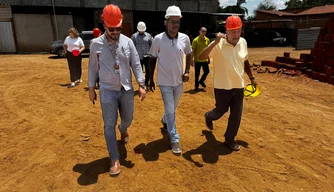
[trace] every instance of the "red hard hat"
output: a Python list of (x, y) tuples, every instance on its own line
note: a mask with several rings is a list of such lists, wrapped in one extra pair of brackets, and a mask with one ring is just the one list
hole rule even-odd
[(122, 24), (123, 17), (121, 11), (117, 5), (109, 4), (104, 7), (103, 12), (101, 16), (104, 23), (107, 27), (120, 27)]
[(233, 16), (229, 16), (226, 20), (226, 28), (227, 30), (231, 30), (238, 29), (242, 27), (242, 22), (239, 16), (235, 15), (231, 15)]
[(96, 38), (100, 36), (101, 32), (99, 28), (94, 28), (93, 31), (93, 36)]

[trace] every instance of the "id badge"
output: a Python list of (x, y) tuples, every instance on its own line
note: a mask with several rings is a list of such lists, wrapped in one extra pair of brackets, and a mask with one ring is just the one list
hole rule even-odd
[(121, 73), (120, 72), (120, 65), (119, 64), (115, 64), (114, 67), (114, 72), (117, 74)]

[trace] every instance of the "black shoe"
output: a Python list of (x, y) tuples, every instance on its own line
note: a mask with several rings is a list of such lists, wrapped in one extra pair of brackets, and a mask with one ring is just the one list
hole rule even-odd
[(208, 120), (208, 112), (206, 112), (204, 116), (205, 117), (205, 121), (206, 125), (209, 130), (213, 130), (214, 126), (213, 128), (213, 124), (212, 121)]
[(167, 132), (168, 131), (167, 126), (167, 125), (163, 120), (162, 118), (161, 120), (162, 125), (163, 123), (163, 130)]
[(199, 82), (200, 85), (204, 88), (206, 88), (206, 84), (203, 82)]
[(240, 149), (240, 145), (234, 140), (225, 140), (226, 144), (232, 149), (235, 151), (239, 151)]
[(199, 88), (197, 87), (193, 90), (197, 92), (199, 91)]

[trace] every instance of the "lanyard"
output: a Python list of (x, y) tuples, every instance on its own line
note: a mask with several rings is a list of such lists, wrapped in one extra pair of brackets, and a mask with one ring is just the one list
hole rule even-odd
[(117, 39), (116, 44), (114, 47), (112, 43), (109, 44), (109, 46), (111, 50), (112, 55), (115, 57), (116, 63), (114, 64), (119, 65), (120, 61), (119, 63), (118, 49), (118, 45), (119, 43)]

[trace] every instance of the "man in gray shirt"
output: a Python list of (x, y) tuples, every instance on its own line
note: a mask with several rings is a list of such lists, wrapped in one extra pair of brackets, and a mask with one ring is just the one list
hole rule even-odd
[(152, 44), (152, 37), (149, 33), (145, 32), (146, 30), (146, 26), (144, 22), (140, 21), (137, 25), (137, 28), (138, 32), (134, 33), (131, 38), (136, 48), (140, 58), (140, 61), (143, 69), (143, 64), (145, 68), (145, 85), (148, 86), (149, 80), (150, 69), (149, 64), (149, 51)]
[(129, 140), (129, 136), (127, 130), (132, 122), (134, 110), (134, 89), (132, 83), (132, 79), (131, 68), (139, 85), (139, 96), (142, 101), (146, 98), (146, 92), (144, 82), (145, 81), (137, 51), (131, 39), (121, 34), (123, 17), (120, 10), (116, 5), (111, 4), (106, 6), (103, 11), (102, 18), (106, 32), (92, 42), (90, 49), (90, 53), (88, 71), (88, 77), (89, 97), (94, 105), (97, 98), (94, 88), (98, 77), (100, 80), (100, 100), (104, 124), (104, 133), (110, 157), (110, 167), (109, 174), (116, 177), (120, 172), (119, 155), (115, 129), (119, 110), (121, 122), (118, 127), (121, 134), (121, 140), (125, 145)]

